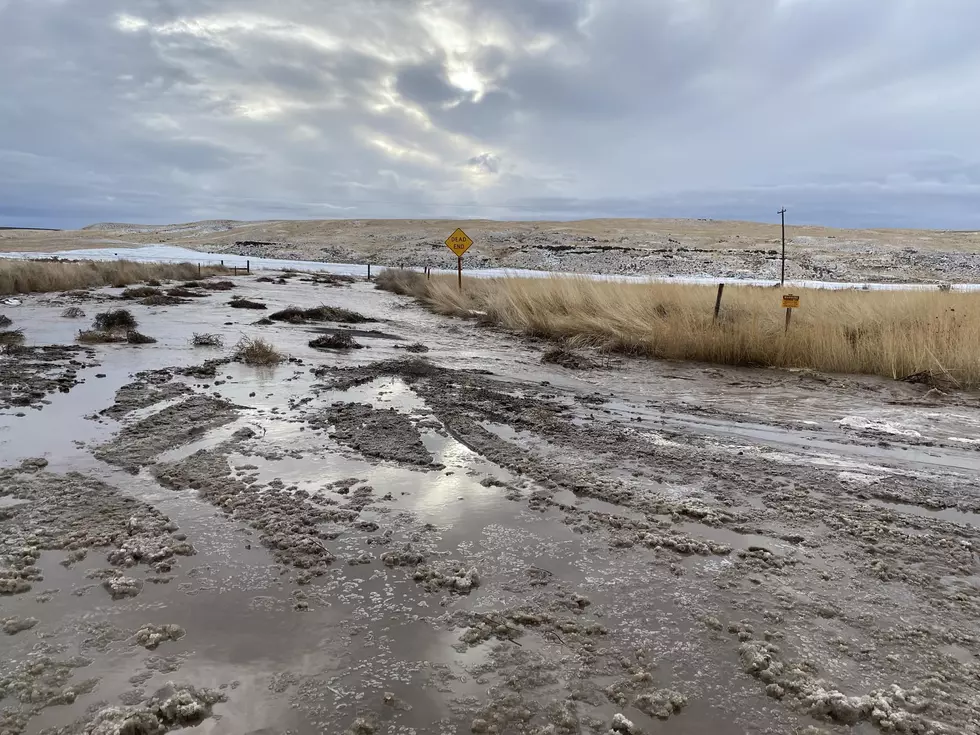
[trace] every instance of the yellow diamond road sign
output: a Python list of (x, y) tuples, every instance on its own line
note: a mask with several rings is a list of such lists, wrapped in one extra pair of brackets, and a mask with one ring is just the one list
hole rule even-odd
[(470, 247), (473, 243), (470, 237), (458, 227), (455, 231), (445, 242), (448, 248), (453, 251), (456, 255), (461, 257)]

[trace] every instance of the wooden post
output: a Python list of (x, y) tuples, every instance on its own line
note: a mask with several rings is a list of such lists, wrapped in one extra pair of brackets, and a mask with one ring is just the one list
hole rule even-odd
[(198, 264), (198, 272), (200, 278), (202, 271), (202, 266), (200, 262)]
[(427, 267), (426, 270), (426, 276), (427, 280), (430, 279), (431, 275), (431, 267)]
[(224, 266), (224, 262), (223, 258), (220, 262), (220, 264), (223, 268)]
[(371, 263), (367, 264), (367, 280), (370, 281), (371, 279)]
[(714, 321), (718, 321), (724, 287), (724, 283), (719, 283), (717, 291), (716, 301), (714, 309)]
[(786, 308), (785, 327), (785, 332), (788, 332), (789, 326), (790, 326), (791, 316), (793, 310), (790, 308)]
[(462, 268), (463, 260), (462, 256), (458, 256), (458, 287), (461, 292), (462, 290)]
[(247, 260), (246, 263), (246, 270), (247, 274), (250, 274), (250, 260)]

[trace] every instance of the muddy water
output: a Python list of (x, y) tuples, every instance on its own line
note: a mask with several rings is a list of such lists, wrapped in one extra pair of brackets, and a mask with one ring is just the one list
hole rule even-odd
[[(320, 325), (253, 325), (260, 313), (229, 308), (227, 292), (177, 307), (131, 307), (157, 345), (98, 347), (99, 364), (79, 372), (85, 382), (21, 417), (0, 414), (0, 458), (7, 469), (32, 456), (48, 460), (42, 475), (81, 471), (168, 516), (196, 550), (160, 573), (141, 563), (117, 571), (145, 582), (138, 596), (114, 600), (89, 573), (113, 567), (102, 547), (66, 568), (64, 549), (41, 551), (30, 592), (0, 597), (0, 618), (37, 618), (35, 627), (0, 639), (4, 674), (38, 652), (92, 659), (67, 681), (99, 680), (70, 704), (39, 706), (7, 694), (0, 702), (25, 716), (10, 732), (81, 731), (106, 707), (143, 708), (167, 681), (213, 689), (225, 696), (197, 728), (210, 733), (410, 732), (606, 733), (618, 713), (647, 733), (868, 732), (889, 729), (860, 699), (898, 686), (932, 703), (917, 725), (970, 732), (976, 616), (980, 610), (977, 460), (969, 440), (980, 425), (980, 411), (966, 399), (954, 406), (923, 405), (913, 387), (776, 373), (624, 361), (582, 373), (541, 365), (539, 348), (468, 322), (439, 318), (364, 284), (338, 288), (304, 283), (271, 284), (240, 278), (237, 293), (275, 308), (326, 303), (356, 310), (376, 320), (357, 337), (368, 349), (331, 353), (307, 347)], [(235, 404), (232, 421), (167, 446), (134, 473), (95, 460), (90, 450), (165, 409), (180, 411), (183, 395), (140, 408), (115, 420), (99, 415), (136, 372), (196, 365), (222, 355), (243, 335), (267, 337), (296, 361), (269, 368), (222, 364), (212, 379), (167, 374), (169, 381)], [(270, 527), (300, 534), (307, 523), (333, 560), (308, 581), (267, 539)], [(59, 317), (63, 305), (29, 298), (16, 315), (34, 344), (68, 343), (79, 325)], [(259, 516), (221, 510), (246, 486), (254, 505), (274, 499), (335, 514), (329, 518)], [(434, 377), (371, 373), (376, 362), (407, 357), (396, 345), (419, 340), (431, 349), (424, 357), (444, 370)], [(40, 530), (31, 497), (0, 497), (0, 523), (19, 541)], [(362, 405), (378, 436), (346, 438), (321, 419), (336, 404)], [(155, 469), (194, 461), (213, 456), (228, 466), (192, 477), (200, 491), (172, 489), (158, 481)], [(405, 464), (391, 445), (396, 415), (416, 433), (431, 463)], [(185, 634), (150, 651), (135, 643), (135, 632), (148, 623), (180, 625)], [(325, 386), (339, 367), (364, 371), (364, 384), (338, 391)], [(657, 716), (641, 710), (668, 689), (686, 702)], [(191, 348), (193, 332), (220, 333), (225, 349)], [(889, 695), (886, 710), (921, 719), (921, 710)], [(764, 645), (776, 646), (770, 670), (750, 658)], [(948, 684), (941, 698), (925, 680), (936, 670)], [(419, 554), (399, 567), (385, 562), (386, 554)], [(455, 588), (469, 570), (476, 572), (478, 585)], [(487, 437), (464, 431), (466, 418)]]

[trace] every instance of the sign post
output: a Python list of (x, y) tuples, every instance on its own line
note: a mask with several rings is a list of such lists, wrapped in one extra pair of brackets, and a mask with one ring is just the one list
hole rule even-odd
[(462, 289), (462, 272), (463, 256), (473, 243), (469, 236), (458, 227), (447, 239), (445, 243), (452, 252), (457, 255), (458, 261), (458, 287), (461, 292)]
[(782, 297), (782, 307), (786, 309), (785, 326), (785, 331), (788, 331), (791, 319), (792, 310), (800, 307), (800, 298), (798, 295), (790, 294), (784, 294)]
[(783, 207), (779, 212), (781, 216), (781, 228), (782, 236), (781, 234), (782, 246), (781, 271), (781, 286), (785, 284), (785, 262), (786, 258), (785, 249), (786, 245), (785, 234), (785, 215), (787, 210)]

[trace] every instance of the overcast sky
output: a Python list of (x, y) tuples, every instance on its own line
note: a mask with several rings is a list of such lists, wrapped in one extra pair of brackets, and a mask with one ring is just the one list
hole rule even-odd
[(777, 208), (788, 206), (790, 221), (846, 226), (980, 227), (980, 0), (0, 0), (0, 225), (78, 226), (98, 221), (173, 222), (210, 218), (483, 217), (502, 219), (667, 216), (778, 220)]

